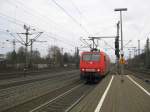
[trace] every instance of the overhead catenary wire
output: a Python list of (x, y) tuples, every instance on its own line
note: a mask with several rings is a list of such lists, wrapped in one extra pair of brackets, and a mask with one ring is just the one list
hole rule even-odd
[(70, 1), (75, 8), (81, 17), (82, 16), (83, 16), (82, 12), (80, 10), (73, 1), (74, 0), (67, 0)]
[(32, 44), (32, 40), (37, 40), (39, 38), (37, 37), (41, 37), (39, 36), (44, 32), (38, 32), (38, 34), (32, 39), (31, 38), (29, 42)]
[[(15, 0), (15, 2), (10, 2), (10, 3), (16, 4), (16, 3), (22, 6), (21, 7), (23, 7), (23, 9), (27, 14), (30, 14), (32, 17), (33, 15), (39, 18), (40, 17), (40, 20), (41, 18), (47, 18), (48, 20), (51, 21), (51, 23), (55, 24), (55, 25), (60, 25), (54, 22), (53, 20), (50, 19), (49, 17), (41, 14), (42, 14), (36, 11), (36, 10), (26, 5), (22, 2), (17, 0)], [(35, 12), (35, 13), (32, 13), (32, 12)], [(28, 11), (27, 9), (29, 9)], [(32, 12), (31, 12), (32, 9)], [(15, 2), (17, 2), (15, 3)], [(44, 20), (44, 19), (43, 19)]]
[[(0, 16), (2, 17), (6, 17), (8, 21), (12, 23), (17, 25), (22, 26), (24, 24), (20, 24), (23, 23), (22, 21), (18, 20), (16, 20), (20, 22), (20, 23), (16, 23), (15, 20), (15, 18), (9, 16), (0, 12)], [(10, 20), (11, 18), (13, 20)], [(10, 19), (8, 19), (9, 17)]]
[[(32, 8), (32, 10), (31, 7), (29, 7), (25, 5), (24, 4), (23, 2), (16, 0), (15, 0), (17, 3), (21, 5), (22, 8), (22, 6), (25, 7), (24, 6), (28, 8), (24, 8), (25, 9), (29, 9), (33, 11), (35, 12), (35, 13), (31, 13), (31, 11), (24, 11), (27, 13), (33, 16), (34, 15), (37, 17), (43, 18), (43, 17), (46, 18), (51, 21), (51, 23), (55, 24), (55, 26), (60, 26), (60, 24), (58, 24), (51, 19), (47, 16), (43, 15)], [(80, 24), (80, 26), (85, 32), (89, 34), (89, 33), (86, 28), (75, 19), (70, 15), (77, 23), (79, 26)], [(46, 25), (48, 23), (49, 25), (49, 21), (45, 22), (44, 18), (43, 20), (42, 23), (43, 21)], [(78, 12), (81, 14), (81, 12), (78, 8)], [(36, 14), (34, 14), (37, 13), (38, 13), (38, 17)], [(74, 5), (76, 8), (77, 10), (77, 7)], [(12, 2), (13, 4), (15, 3), (13, 2)], [(68, 14), (69, 14), (69, 13), (68, 12)]]
[[(82, 12), (81, 8), (78, 7), (76, 3), (72, 0), (67, 0), (71, 2), (73, 6), (77, 11), (80, 15), (81, 20), (83, 20), (85, 25), (87, 26), (91, 25), (90, 26), (92, 25), (86, 20), (88, 20), (87, 17), (84, 12)], [(90, 28), (92, 33), (96, 30), (90, 27), (87, 28)], [(91, 34), (89, 35), (93, 35), (95, 34)]]
[[(75, 45), (67, 43), (69, 42), (67, 41), (66, 41), (56, 38), (54, 36), (53, 37), (51, 32), (47, 32), (48, 37), (58, 41), (65, 44), (66, 45), (68, 45), (72, 47), (77, 47)], [(50, 34), (51, 34), (51, 35), (50, 36)]]
[(12, 33), (8, 32), (10, 35), (20, 43), (23, 45), (24, 45), (24, 42), (21, 41), (15, 37)]
[[(10, 22), (20, 26), (24, 26), (22, 25), (26, 24), (30, 26), (32, 25), (30, 25), (25, 22), (12, 17), (8, 16), (4, 14), (1, 15), (4, 16), (10, 21), (8, 22)], [(69, 44), (68, 43), (68, 41), (66, 41), (59, 39), (55, 38), (60, 42), (66, 44), (64, 45), (69, 45), (70, 46), (75, 47), (75, 45)], [(12, 35), (16, 40), (22, 44), (24, 43), (20, 41), (21, 40), (16, 39), (14, 35), (11, 33), (11, 37)], [(19, 38), (22, 40), (20, 37)], [(32, 26), (34, 26), (33, 24)], [(38, 27), (38, 29), (39, 29), (39, 28)], [(70, 43), (70, 42), (69, 41), (69, 43)]]
[[(81, 22), (82, 22), (83, 19), (85, 23), (88, 27), (88, 25), (86, 19), (87, 19), (85, 15), (84, 16), (84, 12), (83, 14), (82, 12), (78, 6), (72, 1), (74, 0), (69, 0), (67, 1), (71, 2), (72, 5), (76, 10), (80, 16)], [(81, 24), (82, 24), (83, 23), (81, 23)]]
[(21, 36), (20, 37), (19, 33), (17, 33), (18, 36), (25, 45), (25, 42)]
[[(24, 5), (21, 1), (15, 0), (18, 4), (17, 5), (19, 4), (23, 6), (20, 7), (24, 6), (23, 7), (27, 5)], [(34, 14), (35, 16), (35, 13), (31, 14), (31, 13), (31, 11), (27, 11), (25, 12), (30, 13), (32, 16)], [(12, 3), (15, 5), (16, 5), (15, 2), (9, 2)], [(25, 8), (25, 9), (29, 8), (31, 10), (31, 8), (29, 7)], [(42, 18), (43, 16), (44, 15), (42, 15), (40, 14)], [(47, 17), (47, 19), (50, 19), (46, 16), (43, 17)], [(37, 11), (33, 10), (32, 11), (36, 12)], [(42, 21), (42, 23), (44, 22), (46, 21)], [(25, 23), (25, 24), (29, 25), (26, 23)], [(15, 19), (16, 19), (15, 17), (14, 21)], [(33, 9), (34, 8), (32, 8), (32, 9)], [(38, 14), (39, 16), (39, 13)], [(53, 24), (53, 21), (52, 22)], [(15, 23), (16, 22), (14, 22), (14, 23)], [(47, 24), (47, 23), (46, 22), (46, 24)], [(56, 25), (57, 25), (57, 24), (56, 23)]]
[(106, 40), (101, 39), (104, 43), (112, 49), (115, 50), (112, 46), (105, 41)]
[[(4, 15), (8, 18), (10, 18), (14, 20), (12, 21), (8, 21), (16, 24), (18, 24), (17, 22), (13, 22), (15, 21), (19, 21), (21, 23), (22, 22), (22, 24), (20, 24), (18, 25), (23, 25), (25, 22), (15, 19), (15, 18)], [(32, 26), (34, 26), (33, 24)], [(38, 29), (39, 29), (39, 28), (38, 27)], [(55, 35), (56, 35), (56, 34), (55, 33)], [(19, 37), (20, 37), (20, 36), (19, 35)], [(21, 40), (22, 40), (22, 39), (21, 38)], [(62, 41), (62, 40), (61, 39), (61, 41)], [(67, 43), (67, 42), (66, 41), (66, 43)]]
[[(25, 7), (23, 9), (27, 14), (30, 14), (32, 16), (34, 15), (36, 18), (39, 18), (42, 19), (42, 23), (45, 23), (47, 25), (47, 24), (53, 23), (51, 25), (53, 24), (55, 26), (56, 29), (56, 26), (61, 26), (61, 27), (57, 27), (57, 30), (59, 28), (59, 30), (62, 30), (62, 29), (60, 29), (61, 27), (63, 27), (62, 25), (55, 22), (49, 16), (46, 16), (40, 13), (34, 9), (24, 4), (23, 2), (17, 0), (15, 0), (18, 4), (21, 5), (21, 7)], [(32, 10), (32, 12), (34, 12), (34, 13), (31, 13), (31, 11), (30, 10)], [(16, 4), (14, 2), (11, 3)], [(29, 9), (28, 11), (27, 9)], [(47, 18), (46, 20), (45, 18)], [(64, 29), (63, 30), (64, 30)], [(68, 30), (68, 29), (67, 29)], [(70, 30), (70, 29), (69, 30)]]
[[(58, 26), (59, 25), (55, 23), (51, 20), (46, 16), (45, 15), (44, 17), (47, 17), (47, 19), (53, 22), (45, 22), (45, 19), (43, 19), (43, 16), (43, 15), (39, 14), (38, 12), (38, 18), (39, 17), (40, 17), (40, 20), (42, 17), (42, 22), (41, 21), (40, 24), (42, 23), (44, 26), (46, 24), (46, 25), (50, 23), (54, 23), (56, 25), (54, 26)], [(21, 26), (25, 24), (29, 26), (31, 26), (35, 27), (35, 25), (29, 25), (28, 23), (24, 22), (21, 21), (16, 19), (16, 18), (10, 17), (10, 18), (14, 20), (12, 21), (8, 21), (10, 22), (18, 25), (18, 23), (15, 22), (18, 21), (21, 23), (22, 22), (24, 24), (19, 24)], [(27, 11), (25, 12), (33, 16), (34, 15), (37, 17), (34, 12), (32, 15), (31, 11)], [(23, 6), (25, 5), (21, 2), (19, 1), (17, 2), (21, 5)], [(36, 28), (38, 26), (36, 23)], [(30, 7), (28, 8), (32, 10)], [(35, 10), (32, 11), (37, 12)], [(12, 2), (13, 4), (15, 3), (13, 2)], [(26, 7), (25, 9), (27, 9)], [(9, 16), (7, 16), (5, 15), (7, 17)], [(45, 24), (43, 24), (44, 22)], [(22, 4), (23, 4), (24, 5), (22, 5)], [(40, 15), (42, 16), (40, 16), (39, 15)], [(59, 28), (60, 28), (60, 27), (59, 26)], [(39, 28), (38, 27), (38, 29), (39, 29)], [(41, 30), (41, 29), (40, 28), (40, 30)], [(4, 16), (4, 15), (3, 15), (3, 16)]]
[(52, 0), (52, 2), (56, 5), (69, 17), (82, 29), (89, 35), (90, 35), (90, 34), (84, 26), (75, 19), (72, 15), (67, 12), (65, 8), (64, 8), (59, 4), (55, 1), (57, 0)]
[(91, 44), (89, 44), (86, 40), (81, 37), (80, 40), (81, 42), (85, 44), (90, 48), (91, 48)]
[[(12, 22), (16, 24), (18, 24), (17, 21), (19, 21), (21, 23), (22, 22), (22, 25), (23, 25), (23, 23), (26, 23), (22, 21), (16, 19), (16, 20), (12, 17), (7, 16), (7, 18), (10, 18), (15, 21), (9, 21), (9, 22)], [(63, 41), (56, 38), (53, 38), (53, 39), (57, 39), (59, 41), (63, 43), (68, 44), (68, 42), (64, 42)], [(13, 36), (15, 38), (15, 36), (11, 33), (11, 36)], [(19, 41), (18, 38), (17, 41), (19, 41), (20, 43), (23, 44), (22, 42)], [(70, 43), (69, 46), (73, 46)], [(21, 24), (19, 24), (20, 26)], [(32, 25), (33, 27), (34, 25)], [(43, 29), (42, 31), (44, 31)], [(50, 33), (49, 31), (48, 33)], [(56, 35), (55, 33), (54, 35)], [(16, 21), (16, 22), (13, 22)], [(38, 28), (39, 29), (39, 28)], [(51, 33), (52, 34), (52, 33)], [(58, 35), (57, 35), (58, 36)], [(75, 47), (75, 46), (74, 46)]]

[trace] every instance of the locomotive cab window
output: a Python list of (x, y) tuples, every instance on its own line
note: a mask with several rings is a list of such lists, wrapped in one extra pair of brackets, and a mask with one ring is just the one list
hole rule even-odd
[(82, 60), (87, 61), (99, 61), (100, 59), (100, 55), (98, 54), (84, 54)]
[(106, 61), (106, 56), (104, 56), (104, 61)]

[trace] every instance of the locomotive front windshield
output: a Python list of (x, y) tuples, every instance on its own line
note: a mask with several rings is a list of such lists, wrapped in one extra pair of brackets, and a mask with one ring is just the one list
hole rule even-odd
[(98, 54), (83, 54), (83, 58), (81, 58), (85, 61), (99, 61), (100, 59), (100, 55)]

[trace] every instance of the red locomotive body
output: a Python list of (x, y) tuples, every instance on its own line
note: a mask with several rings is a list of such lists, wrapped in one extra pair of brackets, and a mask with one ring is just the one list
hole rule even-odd
[(103, 52), (82, 52), (80, 59), (80, 75), (81, 79), (87, 80), (87, 81), (91, 80), (89, 81), (94, 81), (95, 79), (99, 79), (103, 76), (105, 76), (108, 71), (109, 73), (110, 60), (107, 54)]

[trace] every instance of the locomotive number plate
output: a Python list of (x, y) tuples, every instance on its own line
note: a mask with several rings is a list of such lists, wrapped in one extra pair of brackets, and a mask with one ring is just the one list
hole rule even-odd
[(86, 71), (91, 72), (95, 72), (97, 70), (93, 69), (86, 69)]

